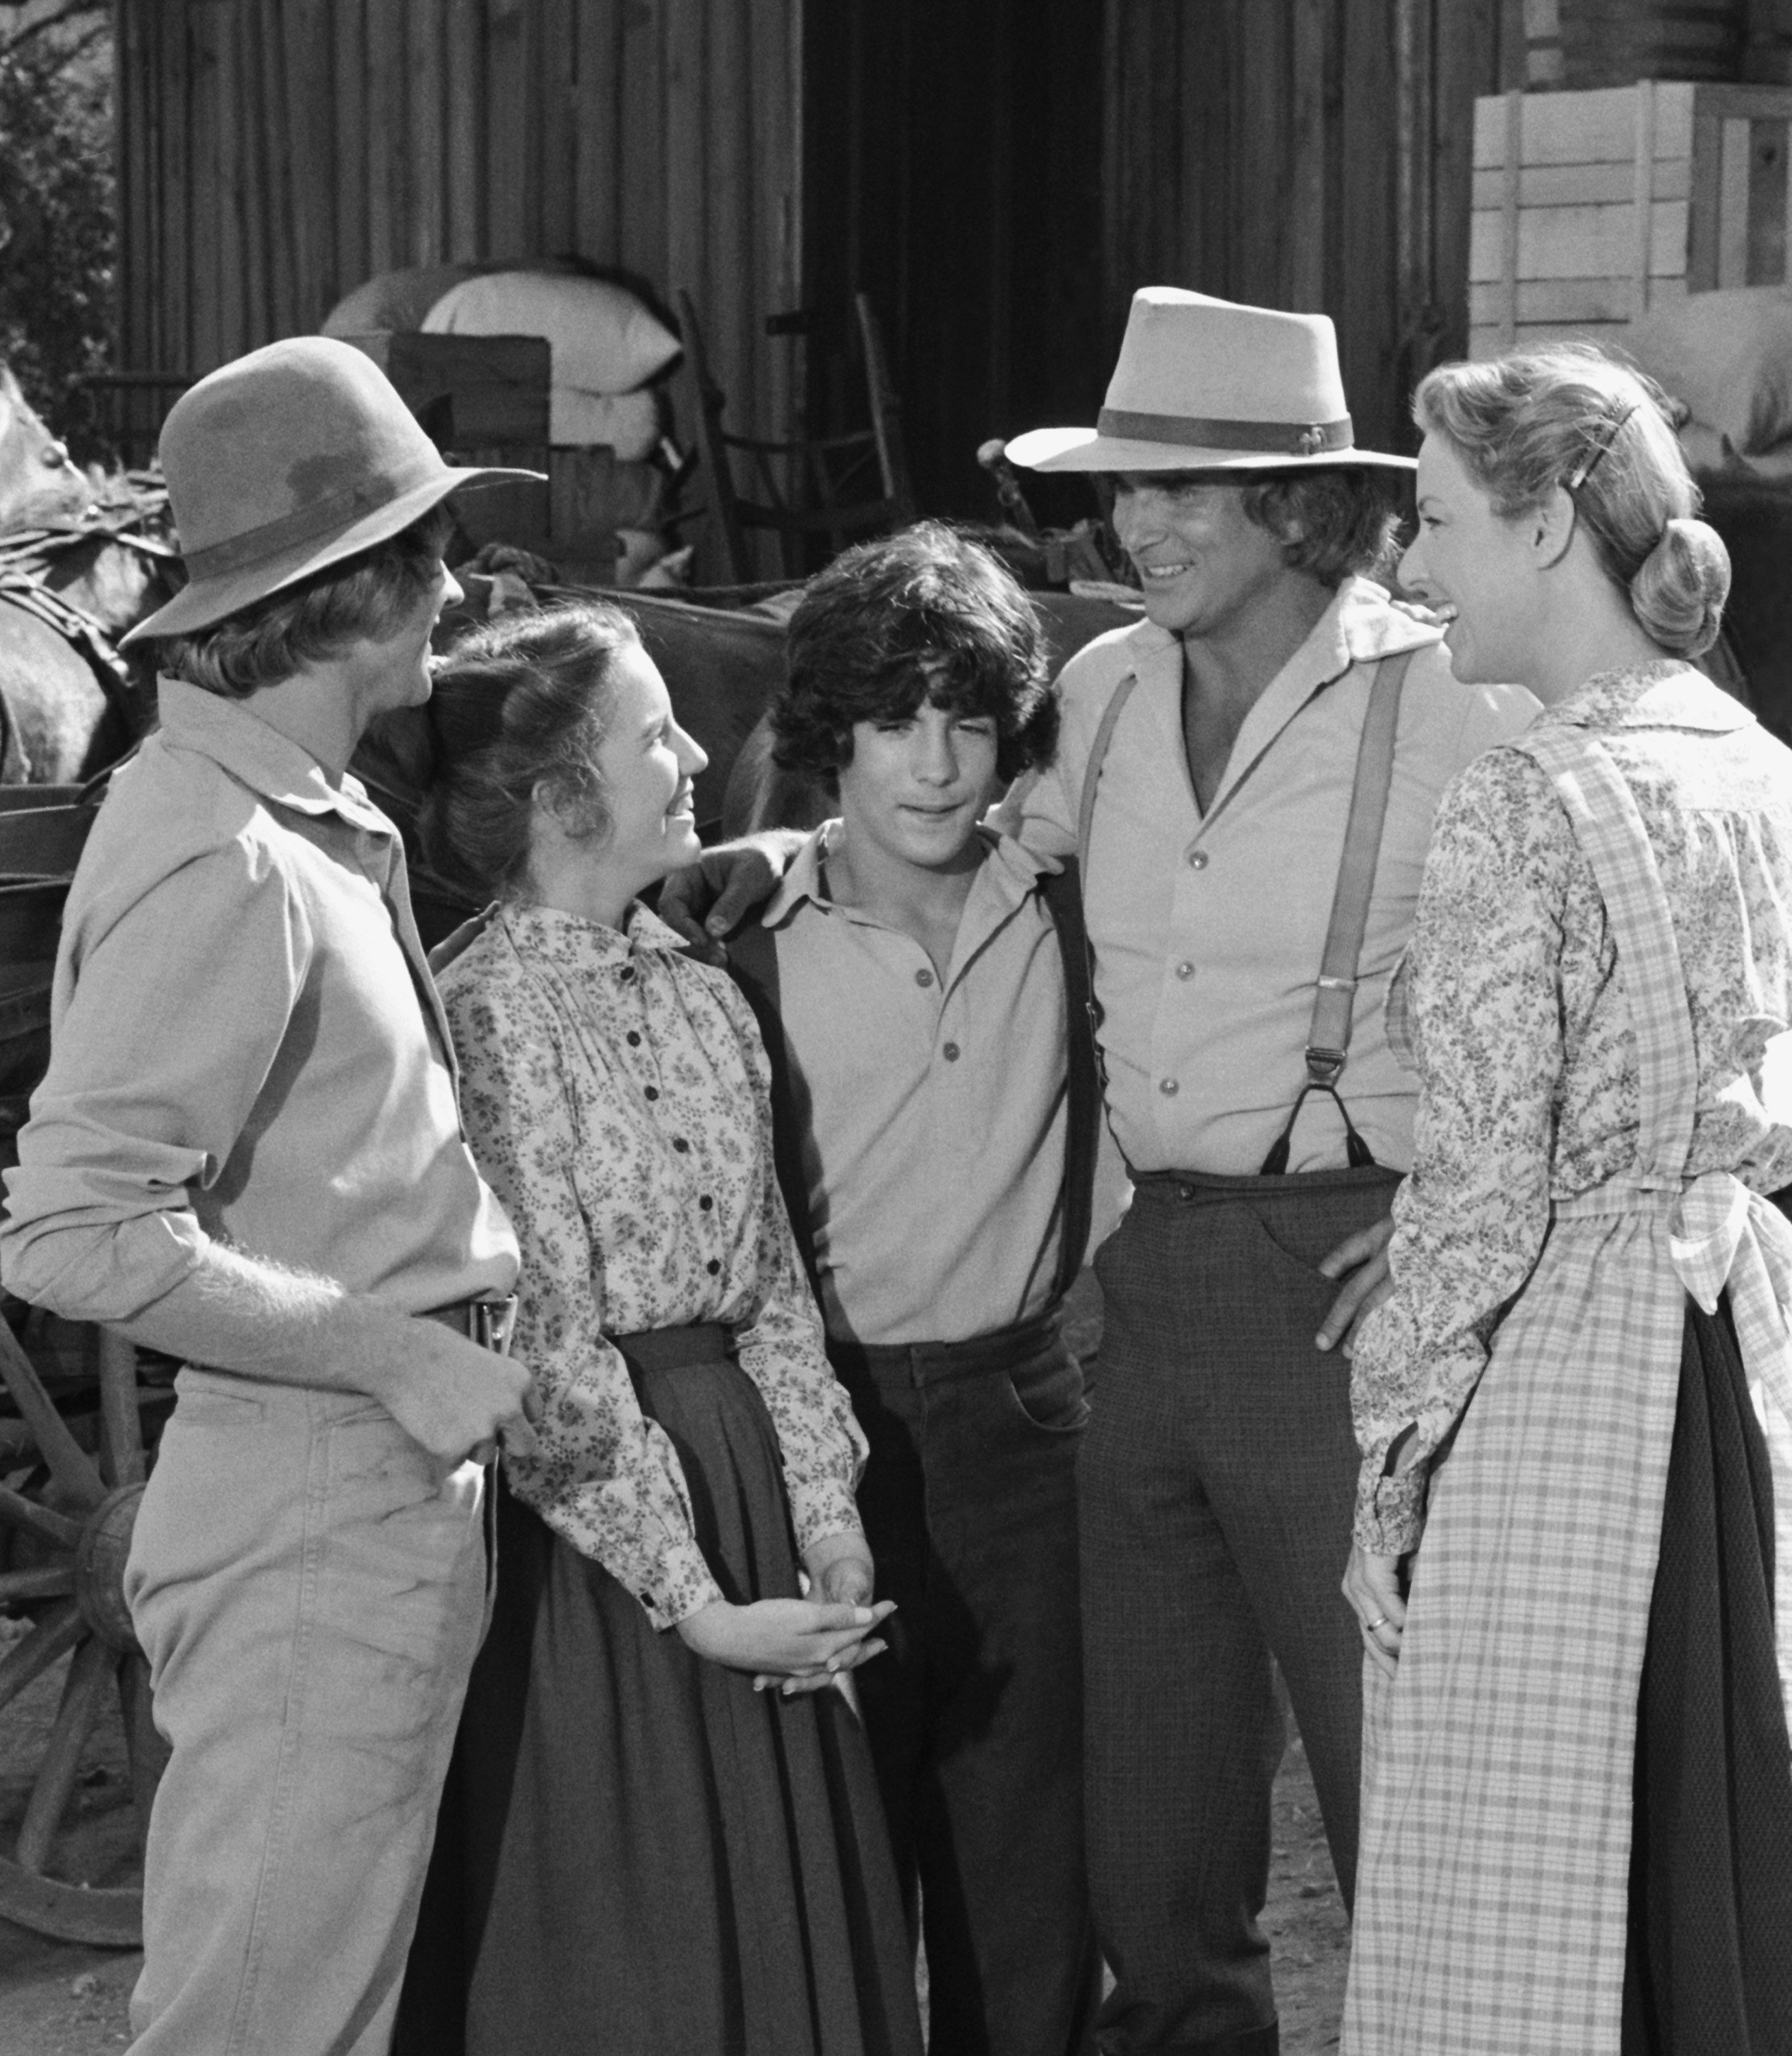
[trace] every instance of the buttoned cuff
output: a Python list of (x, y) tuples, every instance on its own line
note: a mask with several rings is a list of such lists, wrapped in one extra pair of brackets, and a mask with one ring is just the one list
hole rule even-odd
[(654, 1567), (651, 1583), (635, 1592), (655, 1631), (667, 1631), (705, 1607), (724, 1597), (699, 1547), (693, 1540), (682, 1540), (671, 1544)]
[(1354, 1538), (1358, 1545), (1370, 1554), (1387, 1556), (1407, 1555), (1418, 1547), (1423, 1531), (1428, 1478), (1425, 1469), (1417, 1467), (1394, 1477), (1381, 1477), (1378, 1464), (1365, 1465), (1359, 1482)]
[(852, 1487), (837, 1479), (801, 1480), (787, 1477), (786, 1481), (799, 1556), (805, 1553), (818, 1542), (845, 1530), (860, 1530), (861, 1524)]

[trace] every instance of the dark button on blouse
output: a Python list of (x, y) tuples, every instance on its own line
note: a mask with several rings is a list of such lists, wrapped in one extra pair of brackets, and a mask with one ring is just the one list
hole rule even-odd
[(710, 1259), (705, 1267), (710, 1275), (714, 1275), (719, 1273), (721, 1265), (718, 1259)]
[(639, 1046), (643, 1040), (639, 1031), (629, 1030), (625, 1039), (631, 1046)]
[(961, 1053), (959, 1046), (953, 1042), (948, 1042), (943, 1046), (942, 1054), (947, 1062), (956, 1062)]
[(682, 1137), (674, 1137), (672, 1142), (672, 1146), (675, 1152), (681, 1153), (687, 1153), (689, 1149), (688, 1141)]
[(644, 1087), (644, 1097), (650, 1101), (657, 1101), (660, 1094), (658, 1088), (651, 1085)]
[(700, 1209), (706, 1212), (712, 1210), (714, 1204), (713, 1196), (706, 1193), (700, 1196), (698, 1203)]

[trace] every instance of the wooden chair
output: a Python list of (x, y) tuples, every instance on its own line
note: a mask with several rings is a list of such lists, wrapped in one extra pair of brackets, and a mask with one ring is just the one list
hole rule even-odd
[[(760, 575), (747, 538), (749, 530), (766, 530), (778, 537), (784, 575), (800, 578), (811, 570), (810, 545), (824, 536), (834, 553), (858, 536), (900, 527), (916, 518), (900, 429), (899, 404), (889, 376), (879, 328), (868, 295), (856, 295), (855, 308), (865, 372), (872, 425), (850, 433), (795, 441), (776, 441), (734, 435), (722, 426), (726, 398), (710, 373), (695, 311), (687, 292), (676, 296), (688, 367), (698, 398), (698, 432), (733, 582), (747, 585)], [(774, 317), (768, 332), (791, 333), (791, 317)]]

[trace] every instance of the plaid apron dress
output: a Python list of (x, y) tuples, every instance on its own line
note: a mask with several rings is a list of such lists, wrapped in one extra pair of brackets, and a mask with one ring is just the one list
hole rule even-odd
[[(1452, 1453), (1436, 1473), (1395, 1681), (1366, 1663), (1365, 1809), (1343, 2047), (1348, 2056), (1615, 2056), (1620, 2049), (1637, 1702), (1674, 1427), (1687, 1294), (1711, 1312), (1727, 1287), (1745, 1364), (1784, 1479), (1785, 1425), (1792, 1419), (1792, 1226), (1727, 1170), (1686, 1176), (1699, 1077), (1678, 946), (1652, 846), (1632, 790), (1604, 747), (1584, 729), (1544, 726), (1516, 740), (1553, 779), (1608, 908), (1636, 1040), (1640, 1097), (1636, 1163), (1629, 1175), (1557, 1204), (1541, 1259), (1501, 1327)], [(1780, 1636), (1786, 1638), (1787, 1507), (1782, 1505)]]

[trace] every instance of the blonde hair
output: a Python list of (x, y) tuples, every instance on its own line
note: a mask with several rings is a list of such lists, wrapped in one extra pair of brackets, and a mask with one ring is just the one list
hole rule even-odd
[(1702, 504), (1672, 426), (1670, 404), (1655, 382), (1590, 345), (1564, 342), (1485, 362), (1443, 364), (1425, 376), (1414, 397), (1414, 421), (1449, 441), (1502, 518), (1511, 519), (1541, 505), (1557, 485), (1567, 489), (1604, 571), (1627, 595), (1637, 621), (1652, 639), (1672, 654), (1695, 657), (1716, 641), (1731, 576), (1727, 551), (1716, 532), (1698, 516)]

